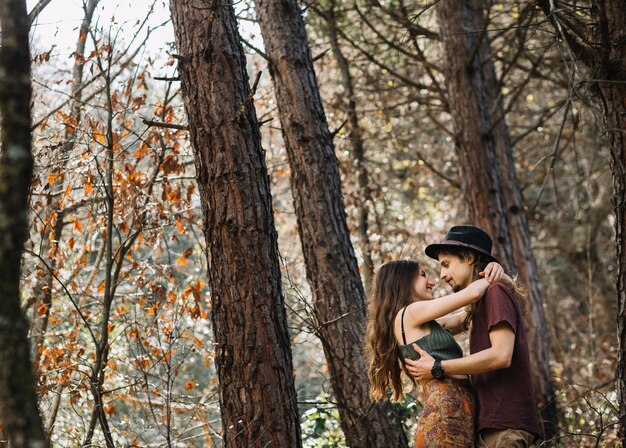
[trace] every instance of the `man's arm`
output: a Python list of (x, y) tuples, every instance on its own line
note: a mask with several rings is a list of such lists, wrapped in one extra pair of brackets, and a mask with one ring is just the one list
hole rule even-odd
[[(491, 347), (466, 357), (442, 361), (441, 365), (446, 375), (463, 375), (481, 373), (509, 367), (510, 365), (513, 353), (515, 340), (515, 334), (511, 327), (506, 323), (500, 323), (492, 328), (489, 334)], [(407, 368), (410, 374), (419, 381), (422, 382), (432, 378), (431, 371), (434, 361), (432, 357), (418, 346), (416, 344), (412, 345), (421, 356), (420, 360), (416, 361), (406, 359)]]

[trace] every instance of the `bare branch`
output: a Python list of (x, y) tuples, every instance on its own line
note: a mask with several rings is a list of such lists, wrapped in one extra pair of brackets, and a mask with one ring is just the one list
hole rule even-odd
[(52, 0), (40, 0), (33, 8), (29, 13), (28, 15), (29, 25), (32, 26), (34, 21), (35, 21), (38, 16), (43, 10)]
[(187, 125), (182, 125), (157, 121), (145, 119), (146, 118), (142, 119), (143, 123), (149, 126), (152, 126), (166, 128), (181, 130), (189, 130), (189, 126)]

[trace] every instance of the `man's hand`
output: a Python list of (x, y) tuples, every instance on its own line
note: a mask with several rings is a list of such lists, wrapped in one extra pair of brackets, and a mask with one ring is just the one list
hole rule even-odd
[(431, 372), (434, 362), (434, 358), (416, 344), (414, 342), (413, 347), (420, 355), (422, 357), (417, 361), (406, 359), (407, 369), (409, 372), (418, 382), (423, 383), (433, 378)]
[(485, 268), (486, 269), (478, 274), (487, 279), (490, 283), (500, 280), (504, 272), (503, 267), (498, 263), (494, 262), (490, 262)]

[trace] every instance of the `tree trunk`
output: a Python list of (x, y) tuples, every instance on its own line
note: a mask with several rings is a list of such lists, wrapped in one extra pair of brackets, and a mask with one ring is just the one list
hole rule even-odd
[(317, 9), (318, 13), (325, 22), (327, 35), (330, 41), (333, 56), (337, 64), (341, 83), (345, 89), (346, 109), (348, 120), (349, 138), (353, 161), (353, 166), (356, 172), (358, 190), (361, 194), (357, 201), (357, 235), (363, 261), (361, 269), (366, 292), (370, 290), (374, 272), (372, 256), (372, 246), (369, 236), (369, 215), (368, 204), (371, 200), (371, 194), (369, 186), (369, 176), (366, 165), (365, 148), (363, 138), (363, 131), (359, 123), (359, 119), (356, 107), (356, 97), (353, 78), (350, 72), (349, 62), (342, 52), (338, 37), (335, 7), (336, 0), (332, 0), (326, 10)]
[(548, 340), (537, 266), (530, 244), (531, 240), (528, 220), (524, 206), (524, 201), (516, 176), (508, 129), (504, 117), (504, 108), (486, 30), (482, 0), (469, 2), (449, 1), (438, 3), (438, 14), (446, 54), (449, 103), (455, 129), (455, 145), (461, 168), (464, 190), (472, 221), (494, 236), (494, 251), (509, 273), (517, 272), (528, 294), (526, 323), (531, 361), (535, 368), (533, 381), (540, 411), (544, 437), (550, 439), (555, 435), (558, 416), (549, 363), (550, 350)]
[[(490, 128), (494, 138), (506, 215), (511, 237), (512, 249), (519, 277), (527, 293), (528, 303), (526, 320), (528, 331), (527, 335), (531, 359), (535, 367), (533, 379), (544, 439), (549, 440), (556, 436), (559, 416), (554, 386), (550, 369), (550, 345), (544, 309), (544, 298), (540, 287), (541, 281), (536, 261), (531, 245), (532, 241), (529, 222), (524, 199), (516, 174), (514, 158), (504, 108), (500, 83), (497, 77), (490, 42), (487, 34), (483, 33), (479, 44), (480, 62), (482, 66), (485, 85), (489, 102), (486, 109), (490, 114)], [(474, 1), (475, 8), (473, 11), (479, 23), (478, 30), (485, 30), (489, 27), (484, 18), (482, 1)]]
[(41, 448), (49, 446), (45, 436), (39, 413), (28, 339), (28, 324), (21, 309), (20, 298), (20, 284), (21, 258), (28, 225), (28, 199), (33, 167), (31, 146), (30, 115), (31, 90), (30, 77), (29, 26), (24, 0), (0, 0), (0, 27), (2, 31), (2, 41), (0, 47), (0, 127), (1, 131), (0, 180), (0, 280), (0, 420), (12, 448)]
[(617, 267), (616, 283), (617, 289), (617, 303), (618, 361), (616, 376), (618, 395), (622, 445), (626, 447), (626, 373), (626, 44), (626, 1), (622, 0), (596, 2), (599, 16), (600, 32), (599, 40), (603, 43), (601, 66), (596, 69), (596, 78), (607, 81), (597, 83), (597, 90), (602, 110), (611, 152), (611, 166), (613, 177), (614, 192), (612, 200), (615, 216)]
[(303, 20), (296, 0), (256, 0), (256, 10), (268, 57), (291, 171), (291, 184), (300, 237), (305, 260), (307, 277), (314, 295), (314, 308), (318, 326), (316, 331), (321, 340), (330, 372), (330, 379), (347, 445), (353, 447), (386, 447), (405, 446), (407, 442), (403, 431), (392, 420), (388, 403), (372, 403), (369, 398), (369, 383), (362, 349), (365, 339), (365, 306), (364, 293), (348, 231), (342, 197), (338, 165), (317, 85)]
[(281, 285), (279, 259), (269, 183), (259, 129), (246, 72), (246, 62), (240, 42), (233, 8), (215, 0), (172, 0), (171, 7), (178, 51), (179, 70), (195, 157), (198, 183), (203, 213), (212, 304), (212, 320), (216, 346), (216, 366), (220, 384), (220, 400), (225, 447), (301, 447), (299, 420), (289, 337)]
[[(611, 155), (611, 166), (614, 190), (612, 200), (615, 217), (616, 251), (617, 271), (616, 276), (618, 360), (616, 374), (621, 439), (622, 445), (626, 447), (626, 199), (626, 44), (626, 0), (593, 0), (589, 9), (593, 15), (588, 23), (582, 24), (574, 20), (564, 21), (560, 20), (559, 2), (544, 0), (537, 2), (554, 28), (556, 34), (568, 45), (572, 55), (588, 68), (589, 79), (585, 80), (591, 91), (596, 103), (595, 107), (602, 113)], [(577, 38), (580, 29), (586, 25), (590, 39), (583, 41)], [(569, 28), (572, 24), (578, 28), (574, 32)], [(589, 46), (587, 42), (593, 42), (593, 46)]]
[[(618, 362), (616, 376), (618, 394), (620, 419), (622, 423), (621, 436), (622, 445), (626, 446), (626, 395), (626, 90), (623, 86), (626, 81), (626, 71), (622, 66), (622, 75), (620, 80), (621, 84), (607, 84), (600, 89), (604, 107), (604, 116), (606, 127), (611, 130), (608, 134), (611, 149), (614, 192), (612, 201), (614, 206), (617, 261), (617, 302)], [(626, 59), (626, 52), (622, 51), (621, 60), (623, 64)], [(620, 11), (622, 19), (624, 19), (624, 8)], [(626, 20), (622, 20), (621, 27), (626, 26)]]
[(611, 154), (611, 165), (614, 189), (612, 201), (615, 215), (615, 223), (617, 266), (616, 284), (617, 288), (617, 305), (618, 361), (616, 376), (618, 395), (622, 445), (626, 447), (626, 278), (626, 44), (626, 1), (622, 0), (598, 2), (600, 29), (607, 32), (598, 38), (604, 45), (601, 66), (596, 69), (596, 79), (607, 80), (597, 84), (596, 90), (603, 115)]

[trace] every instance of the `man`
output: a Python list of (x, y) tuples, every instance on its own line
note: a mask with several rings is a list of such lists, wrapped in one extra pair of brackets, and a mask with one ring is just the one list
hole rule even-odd
[[(479, 447), (494, 448), (529, 447), (540, 433), (533, 390), (530, 363), (522, 307), (520, 301), (523, 297), (514, 283), (498, 282), (489, 286), (484, 296), (467, 313), (457, 314), (442, 319), (440, 323), (454, 334), (461, 332), (471, 323), (470, 338), (470, 356), (452, 360), (434, 360), (430, 355), (414, 344), (421, 357), (419, 361), (406, 360), (409, 372), (421, 382), (434, 378), (440, 379), (447, 375), (471, 375), (472, 384), (478, 396), (477, 441)], [(492, 242), (490, 236), (480, 229), (472, 226), (456, 226), (451, 228), (442, 243), (429, 245), (425, 251), (428, 256), (438, 260), (441, 270), (440, 275), (456, 292), (468, 286), (489, 261), (497, 261), (491, 254)]]

